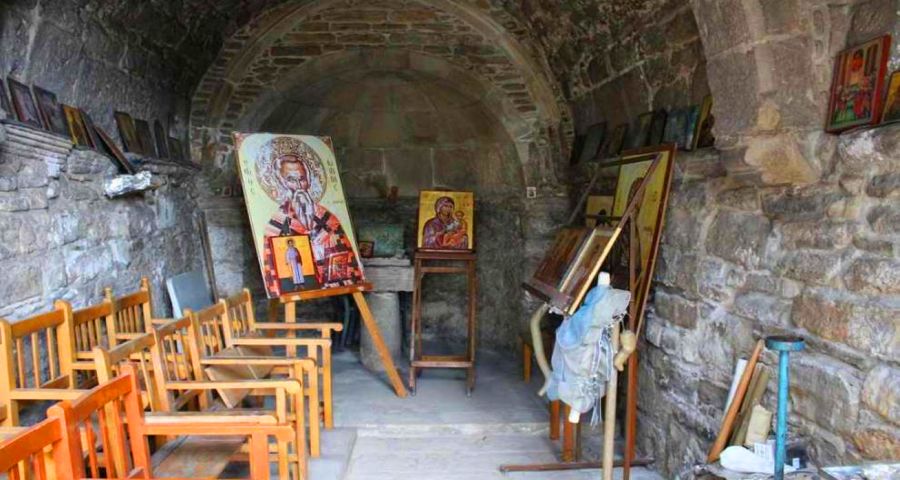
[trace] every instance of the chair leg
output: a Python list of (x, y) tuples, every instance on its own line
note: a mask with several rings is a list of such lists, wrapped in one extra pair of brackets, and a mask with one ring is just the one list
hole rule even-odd
[(560, 400), (555, 400), (550, 402), (549, 406), (550, 412), (550, 423), (549, 438), (552, 440), (558, 440), (560, 433)]
[(527, 343), (523, 342), (522, 346), (523, 374), (523, 379), (525, 383), (530, 383), (531, 379), (532, 356), (533, 354), (531, 346)]
[(563, 462), (571, 462), (575, 460), (575, 425), (567, 420), (571, 409), (567, 404), (564, 408), (563, 429), (563, 442), (561, 458)]

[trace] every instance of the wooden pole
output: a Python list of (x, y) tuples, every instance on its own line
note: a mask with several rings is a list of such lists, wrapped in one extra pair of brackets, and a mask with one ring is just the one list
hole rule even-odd
[[(610, 366), (610, 376), (607, 385), (605, 404), (604, 434), (603, 457), (603, 480), (613, 480), (614, 449), (615, 439), (615, 428), (617, 385), (617, 381), (618, 371), (612, 366)], [(620, 323), (618, 321), (613, 325), (612, 338), (612, 351), (618, 351)]]
[(710, 450), (707, 460), (710, 464), (717, 460), (721, 452), (725, 447), (732, 430), (734, 422), (754, 372), (755, 368), (764, 346), (764, 341), (760, 338), (749, 360), (739, 383), (733, 399), (725, 415), (717, 438)]
[(389, 379), (397, 395), (402, 398), (406, 397), (408, 393), (397, 371), (390, 353), (385, 345), (379, 329), (374, 319), (362, 292), (357, 291), (352, 293), (364, 324), (368, 331), (384, 366)]

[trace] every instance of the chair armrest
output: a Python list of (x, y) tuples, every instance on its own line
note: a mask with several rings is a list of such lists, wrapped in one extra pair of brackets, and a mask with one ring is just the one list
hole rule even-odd
[(276, 322), (257, 322), (254, 325), (257, 330), (324, 330), (343, 331), (343, 324), (335, 322), (308, 322), (298, 323)]
[(308, 362), (315, 364), (314, 360), (307, 358), (271, 357), (247, 357), (241, 356), (217, 355), (213, 357), (207, 357), (200, 360), (201, 365), (207, 366), (210, 365), (253, 365), (294, 366), (298, 364), (302, 365)]
[(293, 427), (280, 424), (272, 424), (267, 421), (251, 421), (245, 418), (242, 422), (227, 422), (211, 423), (177, 419), (171, 422), (159, 421), (145, 422), (144, 431), (145, 435), (150, 436), (164, 435), (169, 436), (189, 435), (212, 436), (248, 436), (259, 434), (274, 436), (281, 441), (291, 441), (295, 433)]
[(144, 416), (146, 425), (160, 425), (169, 424), (173, 425), (186, 423), (207, 424), (259, 424), (274, 425), (278, 423), (277, 418), (270, 413), (262, 411), (230, 410), (223, 410), (212, 412), (183, 412), (169, 413), (145, 412)]
[(52, 388), (52, 389), (43, 388), (39, 389), (35, 388), (18, 388), (10, 392), (9, 398), (13, 400), (40, 400), (51, 401), (74, 400), (79, 398), (89, 392), (89, 390)]
[(265, 346), (302, 346), (331, 348), (331, 340), (319, 338), (291, 338), (269, 337), (263, 338), (241, 337), (232, 340), (232, 345)]
[(220, 381), (184, 381), (166, 382), (165, 389), (170, 390), (201, 390), (236, 389), (240, 390), (255, 389), (283, 389), (288, 393), (297, 394), (302, 392), (302, 383), (297, 379), (284, 378), (284, 379), (244, 380)]

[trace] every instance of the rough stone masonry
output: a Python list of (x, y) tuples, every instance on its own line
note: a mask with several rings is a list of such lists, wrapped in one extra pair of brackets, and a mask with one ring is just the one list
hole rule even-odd
[[(534, 303), (517, 286), (532, 270), (585, 184), (590, 169), (568, 162), (574, 137), (596, 122), (631, 122), (642, 112), (693, 105), (712, 94), (716, 144), (712, 150), (679, 153), (652, 303), (641, 345), (639, 448), (656, 459), (654, 467), (671, 479), (700, 461), (717, 431), (734, 362), (748, 352), (755, 336), (789, 332), (804, 335), (810, 347), (794, 358), (791, 431), (808, 439), (816, 458), (829, 464), (900, 457), (900, 128), (895, 125), (832, 136), (821, 131), (834, 55), (845, 47), (885, 33), (900, 33), (897, 0), (297, 0), (156, 1), (14, 0), (0, 7), (0, 74), (56, 91), (63, 102), (85, 108), (99, 125), (114, 133), (113, 110), (164, 121), (169, 134), (188, 142), (203, 171), (153, 166), (166, 185), (156, 191), (109, 201), (100, 195), (102, 181), (113, 172), (107, 159), (51, 137), (37, 140), (13, 126), (0, 128), (0, 268), (11, 275), (0, 277), (0, 314), (15, 319), (47, 308), (55, 297), (83, 304), (96, 300), (105, 284), (129, 291), (146, 274), (160, 293), (164, 276), (202, 267), (194, 215), (203, 209), (208, 220), (218, 284), (223, 295), (260, 282), (240, 198), (220, 195), (236, 182), (230, 136), (232, 129), (273, 129), (333, 135), (339, 142), (354, 218), (405, 223), (411, 238), (414, 192), (389, 205), (380, 192), (394, 183), (411, 193), (420, 188), (469, 186), (478, 192), (482, 345), (516, 355), (512, 345)], [(437, 299), (440, 321), (433, 334), (451, 338), (461, 319), (449, 310), (460, 293), (451, 288)], [(896, 47), (889, 68), (900, 66)], [(447, 164), (467, 174), (449, 175)], [(764, 402), (773, 407), (771, 389)]]

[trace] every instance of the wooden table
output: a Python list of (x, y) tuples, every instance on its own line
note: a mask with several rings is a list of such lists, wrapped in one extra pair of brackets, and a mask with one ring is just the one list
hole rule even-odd
[[(475, 265), (476, 256), (474, 252), (441, 252), (417, 251), (415, 255), (414, 268), (414, 279), (413, 306), (410, 337), (410, 360), (409, 385), (411, 390), (415, 395), (418, 370), (429, 368), (465, 369), (467, 395), (471, 395), (475, 384), (475, 356), (477, 283)], [(422, 280), (425, 274), (463, 274), (467, 276), (468, 296), (467, 349), (463, 355), (428, 355), (423, 352), (421, 335), (422, 321)]]

